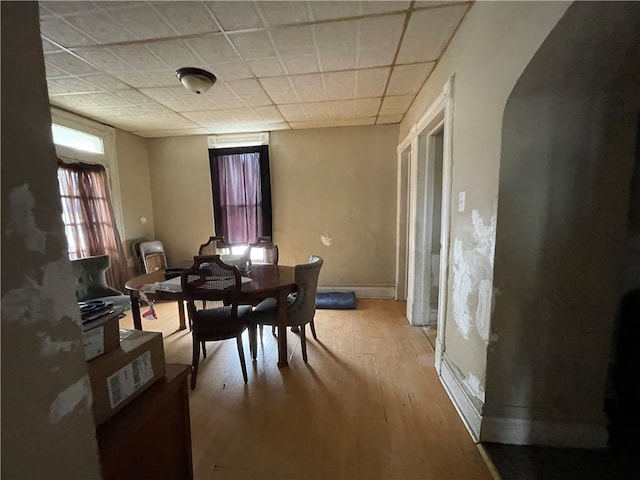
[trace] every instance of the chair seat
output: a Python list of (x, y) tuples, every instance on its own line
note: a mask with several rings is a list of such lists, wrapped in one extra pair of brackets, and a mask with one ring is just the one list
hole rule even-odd
[[(274, 298), (267, 298), (258, 304), (251, 312), (251, 323), (261, 324), (270, 326), (273, 325), (277, 326), (277, 300)], [(295, 294), (290, 294), (287, 298), (287, 308), (295, 302)], [(288, 323), (288, 325), (294, 325), (289, 323)]]
[(231, 306), (222, 307), (197, 311), (194, 319), (193, 326), (199, 336), (205, 337), (209, 340), (222, 340), (236, 337), (238, 334), (243, 332), (248, 326), (248, 318), (251, 311), (251, 306), (238, 306), (237, 319), (231, 317)]

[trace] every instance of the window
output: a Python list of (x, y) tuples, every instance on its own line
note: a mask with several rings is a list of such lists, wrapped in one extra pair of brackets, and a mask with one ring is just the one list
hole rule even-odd
[(52, 131), (54, 143), (60, 145), (91, 153), (104, 154), (104, 147), (102, 138), (73, 129), (52, 123)]
[(259, 236), (272, 236), (272, 212), (268, 145), (261, 146), (230, 148), (214, 148), (209, 150), (215, 226), (216, 235), (222, 236), (228, 243), (245, 245), (255, 242)]

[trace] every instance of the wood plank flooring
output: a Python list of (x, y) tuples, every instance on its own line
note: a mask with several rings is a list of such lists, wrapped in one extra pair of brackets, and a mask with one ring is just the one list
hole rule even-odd
[[(197, 387), (190, 395), (194, 473), (196, 479), (488, 479), (492, 476), (440, 383), (433, 367), (434, 353), (422, 330), (406, 323), (404, 302), (378, 299), (358, 299), (358, 309), (345, 311), (317, 310), (315, 320), (319, 341), (308, 336), (308, 365), (302, 361), (299, 337), (288, 331), (290, 368), (280, 370), (277, 366), (277, 343), (269, 328), (265, 328), (256, 362), (251, 362), (246, 335), (244, 344), (248, 370), (248, 384), (243, 383), (235, 341), (207, 343), (207, 359), (201, 360)], [(143, 320), (143, 329), (164, 332), (166, 362), (190, 363), (191, 337), (188, 331), (177, 331), (177, 308), (175, 303), (163, 303), (156, 306), (158, 320)], [(121, 320), (121, 328), (133, 328), (129, 316)]]

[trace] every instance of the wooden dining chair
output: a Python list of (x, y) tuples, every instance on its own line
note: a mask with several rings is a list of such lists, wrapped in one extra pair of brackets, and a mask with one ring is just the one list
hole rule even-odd
[(192, 267), (182, 272), (181, 283), (187, 302), (187, 306), (192, 325), (193, 354), (192, 363), (191, 389), (195, 388), (196, 384), (200, 357), (200, 347), (202, 347), (204, 358), (206, 358), (206, 342), (224, 340), (235, 338), (240, 359), (244, 382), (247, 383), (247, 374), (242, 342), (242, 333), (247, 329), (251, 307), (239, 305), (238, 300), (241, 287), (241, 277), (238, 269), (223, 262), (218, 255), (196, 256)]
[(262, 236), (257, 238), (256, 242), (250, 244), (250, 258), (254, 264), (267, 264), (278, 265), (279, 256), (279, 252), (277, 244), (273, 243), (271, 237), (266, 236)]
[[(287, 326), (298, 327), (300, 335), (303, 360), (307, 363), (306, 335), (305, 326), (309, 324), (312, 332), (313, 338), (317, 340), (314, 321), (315, 309), (315, 300), (319, 275), (324, 261), (320, 256), (312, 255), (309, 263), (296, 265), (294, 269), (294, 277), (296, 285), (296, 293), (288, 299), (288, 304), (286, 308)], [(252, 360), (256, 360), (257, 352), (257, 326), (262, 325), (269, 325), (274, 326), (278, 324), (278, 312), (276, 299), (270, 298), (260, 303), (252, 310), (249, 323)], [(286, 332), (279, 332), (279, 334), (286, 334)]]
[(222, 236), (211, 236), (204, 244), (200, 245), (198, 255), (212, 255), (231, 254), (231, 245), (226, 242)]

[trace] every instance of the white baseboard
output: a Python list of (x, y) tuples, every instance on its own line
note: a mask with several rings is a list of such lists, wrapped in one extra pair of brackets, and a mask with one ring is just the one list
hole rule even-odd
[(480, 436), (480, 432), (482, 417), (468, 397), (465, 391), (455, 376), (451, 367), (444, 356), (441, 361), (440, 370), (440, 379), (448, 395), (461, 418), (474, 442), (478, 443)]
[(322, 285), (317, 288), (317, 292), (337, 292), (354, 291), (357, 298), (394, 298), (395, 292), (395, 288), (392, 286), (388, 287), (346, 286), (343, 285), (339, 286)]
[(595, 449), (606, 449), (608, 441), (608, 433), (605, 425), (596, 423), (588, 423), (565, 421), (556, 421), (498, 417), (484, 417), (482, 422), (481, 441), (517, 445), (535, 445), (574, 448)]

